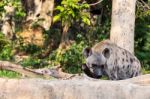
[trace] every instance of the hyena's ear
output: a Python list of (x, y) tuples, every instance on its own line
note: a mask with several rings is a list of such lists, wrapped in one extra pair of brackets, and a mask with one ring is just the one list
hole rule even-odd
[(92, 53), (91, 48), (87, 47), (88, 48), (84, 48), (82, 52), (82, 53), (85, 58), (89, 57)]
[(109, 58), (110, 56), (110, 49), (109, 48), (105, 48), (102, 53), (103, 54), (105, 58)]

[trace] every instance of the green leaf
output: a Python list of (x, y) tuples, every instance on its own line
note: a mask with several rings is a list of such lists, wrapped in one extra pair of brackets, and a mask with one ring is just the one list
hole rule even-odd
[(61, 19), (61, 15), (59, 13), (57, 16), (56, 14), (53, 18), (53, 21), (54, 23), (60, 20)]
[(61, 3), (62, 5), (66, 5), (67, 4), (67, 0), (63, 0)]
[(89, 4), (82, 4), (81, 7), (81, 9), (86, 9), (90, 7)]
[(67, 23), (71, 24), (75, 21), (78, 22), (76, 21), (82, 20), (82, 22), (84, 22), (86, 24), (90, 25), (89, 15), (89, 11), (88, 13), (85, 9), (89, 8), (89, 5), (86, 3), (82, 4), (78, 4), (79, 0), (62, 0), (61, 5), (56, 7), (56, 11), (57, 10), (61, 11), (57, 14), (59, 15), (54, 16), (53, 21), (55, 22), (61, 19), (62, 26), (63, 24), (64, 26), (65, 22), (69, 22)]
[(90, 25), (91, 24), (90, 20), (86, 17), (82, 17), (82, 20), (85, 24)]
[(22, 17), (26, 16), (26, 13), (22, 12), (16, 12), (16, 16), (18, 16)]
[(64, 11), (64, 7), (60, 6), (58, 6), (54, 9), (61, 11), (59, 12), (63, 12)]
[(75, 14), (73, 10), (69, 10), (68, 13), (70, 15), (74, 18), (75, 16)]
[(70, 5), (73, 7), (71, 8), (79, 9), (81, 7), (75, 4)]

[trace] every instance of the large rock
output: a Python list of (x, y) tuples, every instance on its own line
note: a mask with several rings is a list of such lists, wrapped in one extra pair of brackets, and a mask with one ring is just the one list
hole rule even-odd
[(150, 75), (145, 75), (137, 77), (131, 79), (119, 81), (100, 80), (96, 80), (84, 78), (76, 78), (69, 80), (53, 80), (33, 79), (8, 79), (0, 78), (0, 99), (150, 99)]

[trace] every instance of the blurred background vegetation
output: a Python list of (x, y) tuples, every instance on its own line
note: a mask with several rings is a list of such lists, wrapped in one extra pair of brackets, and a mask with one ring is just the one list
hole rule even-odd
[[(81, 66), (84, 62), (84, 59), (82, 55), (82, 49), (88, 46), (91, 46), (100, 41), (109, 38), (109, 35), (111, 23), (111, 0), (103, 0), (100, 4), (93, 6), (89, 6), (89, 4), (94, 3), (94, 0), (86, 0), (86, 3), (79, 3), (83, 0), (63, 0), (61, 1), (55, 0), (55, 5), (53, 18), (54, 22), (49, 30), (45, 30), (37, 25), (36, 22), (32, 25), (33, 30), (25, 30), (21, 27), (27, 26), (23, 22), (27, 14), (26, 13), (21, 4), (21, 0), (0, 0), (0, 27), (2, 27), (3, 21), (3, 16), (6, 12), (4, 8), (6, 5), (11, 4), (15, 8), (15, 12), (13, 18), (16, 24), (15, 31), (15, 39), (9, 39), (0, 31), (0, 60), (5, 60), (13, 62), (29, 68), (39, 68), (59, 66), (66, 72), (71, 73), (81, 73)], [(136, 12), (135, 35), (135, 54), (140, 60), (144, 73), (149, 73), (150, 69), (150, 0), (138, 0), (136, 7)], [(17, 77), (20, 75), (13, 72), (1, 70), (0, 73), (0, 77)], [(32, 32), (42, 36), (37, 37), (38, 40), (33, 43), (26, 42), (26, 38), (31, 36)], [(61, 34), (67, 32), (67, 39), (63, 39)], [(29, 35), (25, 38), (24, 35)], [(63, 30), (67, 27), (66, 31)], [(67, 26), (64, 25), (67, 24)]]

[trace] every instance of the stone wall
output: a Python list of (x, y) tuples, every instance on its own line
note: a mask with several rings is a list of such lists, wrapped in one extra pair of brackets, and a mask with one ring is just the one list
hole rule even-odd
[(102, 80), (98, 80), (83, 78), (75, 78), (68, 80), (58, 80), (52, 79), (54, 80), (33, 79), (10, 79), (0, 78), (0, 99), (150, 99), (150, 75), (145, 75), (137, 77), (131, 79), (118, 81)]

